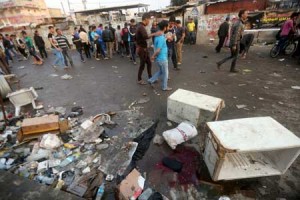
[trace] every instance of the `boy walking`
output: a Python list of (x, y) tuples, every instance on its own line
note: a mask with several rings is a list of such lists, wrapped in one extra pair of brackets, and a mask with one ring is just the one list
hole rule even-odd
[(173, 89), (167, 86), (168, 80), (168, 48), (166, 43), (166, 39), (163, 33), (167, 30), (168, 26), (168, 22), (164, 20), (158, 24), (159, 30), (160, 33), (158, 33), (154, 40), (154, 48), (155, 52), (151, 58), (152, 63), (155, 59), (159, 68), (159, 70), (151, 77), (153, 78), (148, 79), (148, 83), (151, 85), (161, 77), (162, 81), (162, 90), (165, 91), (169, 91)]

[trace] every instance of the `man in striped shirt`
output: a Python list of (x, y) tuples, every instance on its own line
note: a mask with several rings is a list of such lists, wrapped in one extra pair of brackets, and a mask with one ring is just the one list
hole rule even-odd
[(67, 36), (62, 35), (62, 31), (58, 28), (56, 30), (57, 36), (55, 38), (57, 42), (59, 47), (62, 49), (62, 53), (64, 57), (64, 61), (66, 66), (68, 67), (68, 59), (69, 61), (71, 66), (73, 66), (73, 62), (71, 57), (68, 53), (68, 49), (71, 49), (70, 43), (68, 41), (66, 37)]

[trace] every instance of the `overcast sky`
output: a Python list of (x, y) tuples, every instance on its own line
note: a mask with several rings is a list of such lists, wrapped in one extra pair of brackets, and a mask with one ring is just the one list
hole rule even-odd
[[(87, 0), (87, 9), (94, 9), (99, 8), (99, 4), (102, 8), (102, 6), (108, 7), (125, 5), (132, 4), (141, 3), (148, 4), (150, 5), (149, 9), (152, 10), (164, 8), (170, 4), (170, 0)], [(67, 0), (45, 0), (48, 7), (55, 8), (62, 8), (61, 3), (62, 1), (65, 11), (67, 12), (69, 11), (68, 6)], [(83, 10), (83, 7), (82, 0), (69, 0), (70, 2), (70, 8), (76, 10)]]

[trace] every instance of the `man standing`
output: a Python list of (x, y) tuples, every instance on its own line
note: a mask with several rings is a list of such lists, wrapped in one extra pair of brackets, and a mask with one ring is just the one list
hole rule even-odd
[(155, 33), (153, 34), (148, 35), (147, 31), (146, 31), (145, 27), (149, 25), (150, 20), (150, 16), (148, 13), (144, 13), (142, 17), (142, 21), (138, 27), (136, 31), (136, 35), (137, 51), (138, 54), (140, 59), (140, 65), (138, 73), (138, 84), (144, 85), (146, 84), (142, 79), (142, 74), (144, 70), (145, 66), (145, 64), (147, 64), (147, 68), (148, 76), (149, 80), (152, 76), (151, 69), (151, 63), (148, 48), (147, 39), (151, 38)]
[(136, 32), (137, 26), (136, 28), (135, 20), (133, 19), (130, 20), (129, 35), (129, 42), (131, 57), (131, 59), (135, 65), (137, 64), (136, 61)]
[(177, 64), (180, 65), (182, 64), (182, 47), (184, 42), (185, 36), (185, 32), (186, 32), (184, 27), (182, 27), (181, 22), (180, 20), (176, 20), (176, 36), (177, 40), (176, 40), (177, 56)]
[(107, 53), (110, 59), (113, 57), (113, 35), (111, 31), (106, 25), (105, 28), (105, 29), (102, 34), (103, 40), (105, 42), (107, 50)]
[[(153, 21), (151, 29), (151, 34), (156, 33), (158, 30), (157, 26), (157, 22), (155, 21)], [(152, 40), (154, 46), (154, 37), (152, 37)]]
[(72, 48), (71, 47), (66, 37), (67, 36), (62, 35), (62, 31), (61, 30), (57, 28), (56, 30), (57, 36), (55, 38), (57, 42), (59, 47), (62, 49), (62, 53), (64, 58), (65, 66), (68, 67), (68, 59), (70, 64), (72, 66), (73, 66), (73, 62), (71, 56), (69, 56), (68, 52), (68, 48)]
[(187, 27), (189, 39), (189, 41), (191, 45), (196, 43), (196, 26), (193, 19), (191, 18), (190, 17), (188, 24), (187, 22)]
[(123, 49), (124, 49), (123, 47), (121, 33), (121, 28), (119, 24), (117, 27), (116, 33), (115, 31), (116, 45), (116, 49), (117, 53), (122, 55), (123, 58)]
[(168, 50), (168, 57), (171, 58), (173, 64), (174, 70), (179, 70), (177, 62), (176, 42), (176, 38), (175, 21), (175, 16), (171, 16), (169, 20), (169, 24), (168, 31), (166, 35)]
[(248, 11), (244, 10), (241, 10), (238, 15), (239, 17), (239, 18), (234, 24), (232, 27), (231, 32), (231, 34), (229, 46), (231, 50), (231, 56), (228, 57), (216, 63), (219, 70), (221, 66), (221, 65), (227, 61), (231, 59), (232, 59), (231, 67), (230, 72), (235, 73), (239, 72), (235, 69), (237, 59), (238, 57), (240, 45), (240, 41), (241, 41), (244, 30), (244, 24), (248, 17)]
[(45, 49), (45, 43), (43, 39), (39, 34), (37, 30), (36, 30), (34, 34), (34, 41), (39, 50), (40, 54), (43, 59), (46, 58), (47, 58), (47, 53)]
[(72, 39), (74, 46), (75, 44), (76, 49), (80, 55), (81, 61), (82, 62), (83, 62), (84, 64), (85, 60), (83, 56), (83, 52), (81, 40), (79, 36), (79, 34), (76, 26), (74, 29), (73, 37)]
[(109, 29), (112, 33), (113, 37), (113, 42), (112, 40), (113, 44), (112, 42), (113, 50), (115, 50), (115, 45), (116, 39), (115, 35), (116, 29), (112, 27), (112, 25), (113, 24), (109, 23)]
[(224, 44), (226, 37), (228, 37), (229, 27), (229, 23), (230, 17), (226, 17), (226, 19), (220, 26), (218, 31), (219, 43), (215, 49), (217, 53), (220, 53), (220, 51)]
[(101, 53), (101, 54), (106, 61), (108, 58), (105, 53), (105, 45), (103, 39), (103, 25), (101, 24), (100, 23), (97, 29), (96, 28), (96, 33), (99, 37), (98, 38), (97, 45), (97, 49), (98, 47), (101, 49), (99, 49)]
[(52, 65), (54, 69), (57, 69), (57, 65), (65, 66), (63, 67), (66, 68), (66, 66), (64, 64), (64, 58), (62, 53), (62, 49), (58, 46), (57, 41), (55, 39), (54, 32), (55, 34), (54, 28), (53, 26), (49, 26), (48, 28), (49, 30), (48, 39), (51, 45), (51, 47), (52, 51), (56, 58), (55, 59), (53, 65)]
[(123, 27), (121, 32), (122, 42), (126, 51), (126, 54), (128, 58), (130, 53), (129, 48), (129, 34), (128, 25), (126, 22), (124, 25), (124, 29)]
[(154, 38), (154, 51), (155, 51), (151, 59), (152, 63), (155, 59), (159, 68), (159, 69), (148, 81), (148, 83), (152, 85), (160, 76), (162, 79), (162, 90), (165, 91), (169, 91), (173, 89), (167, 86), (168, 82), (168, 48), (166, 44), (166, 40), (164, 34), (164, 33), (168, 28), (168, 22), (164, 20), (158, 24), (158, 26), (160, 30), (157, 35), (160, 35)]

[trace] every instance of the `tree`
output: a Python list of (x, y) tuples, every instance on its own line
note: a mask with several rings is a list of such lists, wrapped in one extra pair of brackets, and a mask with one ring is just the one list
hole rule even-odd
[(181, 6), (187, 3), (189, 1), (187, 0), (171, 0), (171, 6)]

